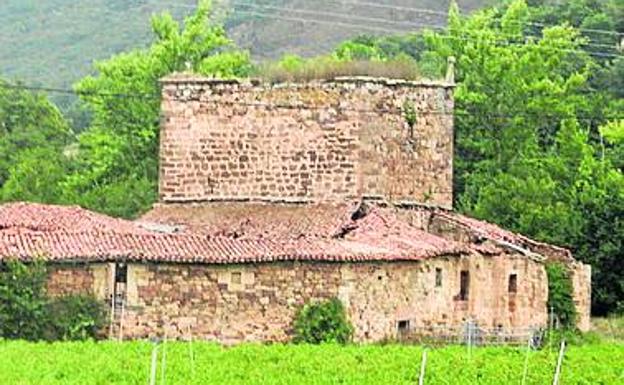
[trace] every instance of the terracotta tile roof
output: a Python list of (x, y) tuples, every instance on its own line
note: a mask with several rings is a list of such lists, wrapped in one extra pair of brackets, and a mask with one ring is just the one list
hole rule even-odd
[(68, 206), (48, 205), (35, 203), (15, 202), (0, 205), (0, 230), (14, 228), (21, 228), (33, 231), (52, 231), (81, 232), (88, 231), (143, 234), (147, 233), (144, 229), (130, 221), (114, 218), (87, 210), (76, 206)]
[(437, 254), (436, 250), (443, 251), (450, 254), (463, 253), (469, 253), (469, 249), (468, 245), (464, 245), (421, 230), (412, 226), (398, 218), (392, 210), (372, 207), (365, 216), (357, 221), (353, 229), (345, 235), (345, 239), (353, 239), (366, 240), (374, 244), (394, 249), (409, 251), (414, 249), (425, 250), (429, 250), (433, 255)]
[(357, 203), (307, 205), (305, 206), (250, 203), (218, 203), (195, 205), (156, 205), (154, 209), (144, 215), (138, 222), (143, 224), (154, 223), (172, 225), (178, 225), (181, 230), (188, 233), (198, 233), (215, 236), (225, 236), (239, 238), (272, 238), (327, 237), (334, 237), (352, 224), (351, 216), (357, 207)]
[(551, 258), (565, 260), (574, 260), (571, 251), (565, 248), (537, 241), (520, 234), (504, 229), (499, 226), (486, 221), (473, 218), (448, 210), (437, 209), (433, 214), (457, 224), (484, 238), (502, 242), (510, 243), (514, 245)]
[[(361, 218), (354, 218), (355, 207), (348, 205), (330, 208), (314, 208), (309, 212), (301, 208), (295, 208), (290, 217), (272, 216), (266, 211), (255, 214), (249, 218), (233, 215), (234, 223), (244, 223), (240, 235), (228, 236), (192, 232), (169, 234), (141, 229), (135, 232), (135, 223), (111, 218), (76, 208), (21, 204), (10, 209), (0, 206), (0, 212), (12, 212), (12, 218), (0, 231), (0, 259), (14, 257), (26, 260), (39, 257), (52, 261), (100, 261), (120, 259), (142, 261), (215, 263), (245, 263), (301, 260), (314, 261), (385, 261), (414, 260), (438, 256), (471, 252), (466, 246), (432, 235), (401, 222), (391, 212), (373, 208)], [(15, 207), (22, 207), (25, 218), (21, 218)], [(52, 214), (57, 215), (57, 224), (51, 223)], [(218, 229), (227, 229), (226, 225), (219, 224)], [(270, 238), (267, 234), (277, 235)]]
[(415, 260), (454, 253), (457, 249), (446, 249), (424, 244), (417, 247), (394, 247), (389, 243), (378, 245), (373, 238), (367, 242), (356, 240), (311, 239), (285, 240), (214, 238), (186, 235), (153, 235), (77, 233), (65, 233), (61, 232), (12, 234), (2, 232), (0, 236), (0, 259), (10, 257), (28, 260), (39, 258), (49, 261), (108, 261), (120, 259), (138, 261), (213, 263), (217, 264), (290, 261), (382, 261)]

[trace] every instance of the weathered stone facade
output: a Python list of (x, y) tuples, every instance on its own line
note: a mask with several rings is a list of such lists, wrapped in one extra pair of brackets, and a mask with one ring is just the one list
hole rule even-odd
[(92, 268), (86, 264), (64, 264), (60, 265), (51, 265), (47, 267), (48, 277), (46, 287), (48, 293), (55, 296), (59, 296), (81, 294), (94, 294), (94, 287), (95, 280)]
[[(128, 269), (125, 311), (121, 321), (125, 338), (145, 338), (167, 334), (169, 338), (198, 338), (231, 343), (245, 341), (288, 341), (292, 336), (292, 322), (297, 308), (307, 302), (337, 297), (343, 301), (354, 326), (356, 341), (375, 341), (397, 337), (397, 326), (400, 321), (408, 321), (411, 328), (462, 326), (467, 319), (473, 319), (480, 327), (491, 328), (500, 327), (505, 329), (538, 327), (546, 325), (547, 282), (543, 265), (521, 255), (475, 256), (466, 257), (446, 257), (417, 262), (331, 263), (291, 262), (265, 264), (217, 265), (177, 264), (129, 264)], [(68, 282), (77, 282), (72, 290), (95, 293), (103, 300), (109, 301), (111, 288), (104, 289), (95, 282), (107, 282), (111, 272), (109, 264), (94, 264), (82, 269), (68, 266), (66, 271), (56, 270)], [(459, 299), (461, 270), (469, 272), (470, 282), (466, 300)], [(517, 291), (510, 293), (508, 284), (512, 273), (517, 276)], [(88, 272), (89, 279), (73, 279), (84, 275), (81, 271)], [(50, 290), (68, 290), (53, 284)], [(442, 275), (438, 286), (436, 280), (436, 274)]]
[[(176, 76), (163, 80), (159, 207), (134, 224), (72, 209), (18, 208), (10, 212), (28, 212), (30, 216), (9, 221), (4, 226), (30, 230), (19, 233), (23, 256), (46, 247), (53, 262), (47, 288), (51, 295), (90, 293), (107, 303), (112, 312), (110, 333), (128, 338), (158, 337), (207, 339), (228, 343), (247, 341), (289, 341), (296, 310), (305, 303), (337, 297), (345, 304), (358, 343), (398, 337), (399, 329), (458, 328), (470, 319), (480, 327), (499, 330), (537, 329), (548, 325), (548, 285), (544, 262), (564, 261), (572, 273), (579, 329), (589, 329), (590, 268), (575, 261), (568, 250), (542, 243), (448, 210), (452, 204), (453, 107), (452, 84), (356, 78), (302, 84), (276, 85)], [(14, 234), (8, 234), (0, 254), (15, 250)], [(67, 220), (56, 223), (51, 212), (67, 215)]]
[[(572, 294), (577, 313), (577, 327), (582, 331), (589, 331), (591, 326), (591, 266), (574, 260), (569, 250), (551, 245), (539, 242), (514, 234), (520, 240), (503, 245), (507, 247), (520, 246), (529, 253), (534, 253), (537, 258), (543, 259), (544, 263), (561, 262), (568, 268), (574, 289)], [(482, 235), (477, 231), (463, 227), (446, 217), (432, 215), (431, 210), (420, 210), (428, 219), (426, 231), (461, 242), (471, 243), (480, 242)]]
[(111, 275), (115, 264), (107, 264), (101, 263), (97, 264), (81, 263), (70, 264), (68, 263), (61, 263), (59, 264), (49, 264), (47, 268), (48, 278), (46, 284), (46, 289), (49, 294), (56, 296), (83, 294), (93, 295), (102, 300), (106, 299), (110, 293), (109, 289), (112, 285), (113, 278)]
[[(400, 201), (426, 202), (447, 207), (452, 206), (453, 85), (431, 82), (411, 82), (364, 78), (357, 78), (301, 84), (281, 85), (258, 84), (187, 77), (166, 78), (163, 83), (160, 178), (160, 197), (162, 202), (222, 201), (233, 200), (296, 201), (303, 202), (341, 200), (370, 196)], [(411, 129), (407, 115), (413, 110), (414, 125)]]

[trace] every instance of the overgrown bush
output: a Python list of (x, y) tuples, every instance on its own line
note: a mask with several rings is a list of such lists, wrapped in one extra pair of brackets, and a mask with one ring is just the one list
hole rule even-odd
[(47, 312), (49, 320), (49, 324), (46, 333), (46, 339), (57, 340), (82, 340), (90, 338), (96, 338), (106, 323), (106, 310), (102, 303), (93, 297), (86, 295), (69, 295), (63, 297), (52, 299), (48, 302)]
[(343, 76), (367, 76), (413, 80), (421, 77), (416, 62), (406, 56), (384, 60), (357, 60), (345, 59), (334, 56), (322, 56), (306, 60), (294, 55), (286, 55), (279, 62), (266, 64), (259, 67), (254, 75), (262, 78), (272, 83), (293, 82), (303, 82), (307, 81), (332, 79)]
[(344, 307), (340, 300), (335, 298), (327, 301), (306, 304), (298, 311), (294, 323), (295, 336), (294, 343), (309, 343), (313, 344), (326, 343), (336, 343), (345, 344), (352, 340), (353, 328), (347, 317)]
[(565, 329), (561, 330), (556, 330), (545, 334), (542, 344), (542, 348), (555, 348), (559, 346), (563, 340), (568, 345), (576, 346), (589, 345), (596, 345), (606, 343), (604, 337), (595, 332), (588, 332), (584, 333), (576, 329)]
[(81, 295), (73, 295), (56, 298), (47, 297), (45, 289), (47, 274), (44, 263), (37, 261), (26, 264), (15, 260), (11, 260), (0, 264), (0, 338), (34, 340), (73, 340), (91, 338), (95, 338), (99, 330), (103, 327), (106, 320), (106, 312), (104, 305), (91, 296)]
[(577, 314), (573, 299), (573, 286), (569, 271), (566, 266), (560, 263), (548, 263), (546, 267), (548, 278), (549, 293), (548, 300), (548, 310), (552, 309), (554, 315), (558, 317), (561, 326), (565, 329), (574, 329), (576, 326), (576, 318)]
[(0, 263), (0, 338), (36, 340), (42, 337), (46, 319), (46, 307), (47, 299), (44, 291), (46, 276), (45, 266), (39, 262), (34, 262), (28, 265), (10, 259), (4, 263)]

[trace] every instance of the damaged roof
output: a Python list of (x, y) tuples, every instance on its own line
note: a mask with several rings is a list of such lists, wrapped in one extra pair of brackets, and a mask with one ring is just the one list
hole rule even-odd
[(437, 256), (467, 254), (472, 251), (469, 246), (428, 233), (402, 221), (389, 210), (375, 207), (364, 208), (361, 204), (330, 205), (311, 207), (229, 207), (225, 204), (203, 216), (199, 207), (188, 207), (184, 210), (157, 209), (136, 222), (112, 218), (76, 207), (16, 203), (0, 206), (0, 258), (18, 258), (24, 260), (39, 258), (50, 261), (104, 261), (119, 260), (224, 264), (287, 261), (318, 261), (337, 262), (418, 260)]
[(141, 226), (154, 229), (165, 224), (172, 227), (162, 230), (166, 232), (173, 227), (175, 232), (198, 233), (214, 236), (224, 236), (236, 238), (268, 238), (335, 237), (354, 223), (352, 217), (360, 205), (356, 202), (331, 204), (301, 205), (249, 203), (173, 204), (165, 205), (158, 204), (136, 222)]
[(520, 234), (505, 229), (499, 226), (486, 221), (473, 218), (448, 210), (436, 208), (433, 215), (437, 217), (459, 226), (467, 230), (480, 238), (492, 240), (496, 242), (500, 245), (508, 245), (523, 249), (531, 253), (537, 254), (552, 260), (556, 260), (568, 262), (575, 260), (570, 250), (565, 248), (542, 242), (537, 241)]

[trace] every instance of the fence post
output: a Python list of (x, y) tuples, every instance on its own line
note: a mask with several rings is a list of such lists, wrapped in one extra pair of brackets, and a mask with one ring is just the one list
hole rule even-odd
[(552, 342), (554, 323), (554, 307), (551, 306), (550, 309), (549, 329), (548, 333), (548, 337), (549, 351), (552, 351)]
[(553, 385), (558, 385), (561, 373), (561, 368), (564, 355), (565, 351), (566, 343), (564, 339), (561, 343), (561, 345), (556, 368), (554, 377), (553, 381)]
[(152, 352), (151, 359), (151, 363), (150, 376), (149, 385), (156, 385), (157, 360), (158, 358), (158, 343), (156, 342), (155, 341), (154, 346)]
[(526, 380), (528, 372), (528, 367), (529, 353), (531, 349), (531, 341), (532, 337), (530, 335), (527, 342), (527, 346), (525, 359), (524, 363), (522, 380), (521, 384), (524, 385), (526, 384)]
[(427, 358), (427, 348), (424, 348), (422, 355), (420, 372), (418, 385), (424, 385), (424, 381), (426, 368)]
[(165, 385), (166, 383), (166, 345), (168, 336), (167, 333), (167, 329), (165, 326), (165, 330), (163, 344), (161, 360), (161, 385)]
[(472, 342), (473, 336), (473, 330), (472, 319), (469, 319), (467, 325), (467, 334), (468, 332), (467, 341), (467, 349), (469, 358), (471, 358), (472, 346), (473, 340)]
[(193, 343), (193, 339), (192, 332), (190, 324), (188, 327), (189, 343), (189, 351), (190, 359), (191, 373), (193, 380), (195, 377), (195, 369), (194, 360)]

